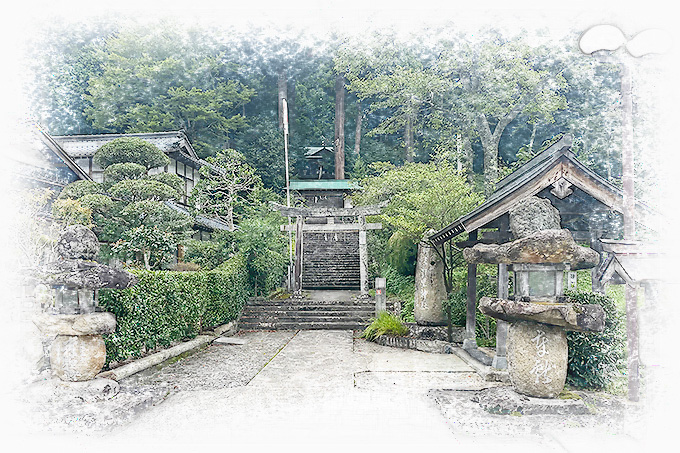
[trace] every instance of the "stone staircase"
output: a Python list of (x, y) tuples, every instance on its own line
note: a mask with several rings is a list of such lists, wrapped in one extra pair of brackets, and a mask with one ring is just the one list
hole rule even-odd
[(358, 242), (358, 232), (323, 233), (309, 232), (304, 234), (303, 247), (302, 280), (302, 288), (307, 289), (326, 289), (347, 290), (360, 289), (360, 276)]
[(375, 307), (373, 299), (363, 300), (357, 299), (340, 301), (334, 300), (286, 299), (280, 300), (251, 299), (245, 307), (238, 324), (239, 330), (309, 330), (322, 329), (345, 330), (363, 330), (375, 315)]

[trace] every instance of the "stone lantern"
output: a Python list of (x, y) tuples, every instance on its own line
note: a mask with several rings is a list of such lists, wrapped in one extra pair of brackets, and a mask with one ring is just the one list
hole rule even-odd
[[(599, 261), (599, 254), (593, 250), (576, 244), (568, 230), (559, 228), (559, 214), (549, 201), (534, 196), (519, 203), (510, 213), (510, 224), (514, 235), (519, 238), (514, 241), (498, 245), (479, 244), (464, 250), (464, 257), (468, 263), (495, 263), (510, 264), (515, 275), (514, 285), (514, 295), (507, 299), (483, 297), (480, 301), (479, 310), (484, 314), (510, 323), (508, 334), (508, 370), (511, 383), (517, 392), (533, 397), (556, 398), (562, 390), (566, 380), (568, 356), (566, 330), (598, 332), (604, 329), (605, 313), (600, 305), (569, 303), (563, 295), (563, 276), (565, 270), (593, 268)], [(532, 221), (536, 227), (531, 229)]]
[(102, 288), (124, 289), (136, 283), (136, 278), (128, 272), (112, 268), (93, 261), (99, 251), (99, 244), (93, 232), (82, 225), (74, 225), (66, 228), (62, 233), (57, 244), (57, 252), (59, 259), (44, 268), (42, 281), (51, 288), (51, 293), (43, 312), (33, 321), (44, 334), (53, 339), (50, 348), (50, 365), (54, 374), (64, 382), (79, 382), (91, 380), (100, 372), (105, 362), (106, 350), (102, 334), (114, 332), (116, 325), (115, 315), (97, 310), (97, 289)]

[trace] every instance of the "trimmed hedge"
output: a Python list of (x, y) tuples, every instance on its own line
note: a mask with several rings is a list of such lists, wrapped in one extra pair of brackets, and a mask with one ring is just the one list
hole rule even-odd
[(238, 254), (218, 269), (205, 272), (139, 271), (131, 271), (138, 277), (138, 284), (126, 290), (99, 290), (99, 303), (105, 310), (113, 313), (118, 321), (116, 331), (104, 336), (107, 351), (106, 368), (111, 363), (137, 358), (152, 349), (167, 347), (176, 342), (196, 337), (202, 330), (229, 322), (237, 318), (251, 292), (248, 285), (244, 258)]
[(613, 298), (590, 292), (565, 292), (571, 302), (583, 304), (596, 304), (602, 306), (606, 314), (605, 327), (603, 331), (598, 333), (587, 333), (571, 331), (567, 332), (569, 350), (567, 383), (577, 388), (600, 390), (606, 389), (618, 377), (622, 376), (625, 372), (626, 367), (625, 358), (625, 316), (617, 308)]

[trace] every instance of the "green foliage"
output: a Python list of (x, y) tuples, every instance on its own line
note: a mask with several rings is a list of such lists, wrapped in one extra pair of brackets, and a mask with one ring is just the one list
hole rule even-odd
[(65, 225), (73, 225), (78, 224), (88, 226), (92, 225), (92, 210), (88, 207), (82, 205), (78, 200), (74, 200), (70, 198), (56, 199), (52, 207), (52, 214), (57, 221)]
[(398, 317), (386, 311), (381, 311), (376, 318), (363, 332), (361, 337), (366, 339), (372, 341), (383, 335), (394, 336), (406, 336), (409, 332), (408, 327), (404, 325)]
[(127, 179), (132, 180), (140, 178), (147, 174), (147, 169), (142, 165), (130, 162), (125, 162), (121, 163), (110, 164), (104, 171), (104, 182), (108, 184), (114, 184)]
[(113, 313), (118, 321), (116, 331), (104, 336), (107, 354), (106, 366), (112, 363), (139, 357), (156, 347), (167, 347), (178, 341), (194, 338), (201, 330), (226, 323), (237, 318), (249, 295), (249, 290), (243, 269), (244, 263), (242, 257), (235, 257), (230, 263), (217, 270), (206, 272), (132, 271), (138, 278), (137, 285), (125, 290), (99, 290), (99, 303), (105, 310)]
[(386, 279), (386, 287), (387, 295), (398, 299), (403, 302), (401, 314), (402, 319), (407, 322), (414, 322), (413, 312), (415, 288), (414, 276), (401, 274), (396, 268), (388, 264), (381, 265), (381, 276)]
[(190, 240), (185, 243), (185, 251), (184, 258), (186, 261), (198, 264), (203, 269), (213, 269), (229, 259), (233, 255), (235, 248), (233, 232), (215, 232), (211, 240), (207, 241), (195, 240)]
[(242, 154), (232, 149), (218, 152), (216, 156), (207, 158), (208, 162), (217, 166), (222, 170), (214, 172), (207, 167), (201, 167), (201, 178), (192, 192), (190, 200), (198, 213), (204, 215), (221, 219), (227, 223), (229, 229), (233, 231), (237, 220), (249, 203), (249, 194), (262, 185), (253, 168), (246, 162)]
[(154, 269), (158, 269), (172, 259), (176, 250), (177, 246), (172, 234), (169, 232), (161, 230), (155, 226), (150, 227), (142, 225), (123, 232), (123, 237), (112, 246), (112, 251), (121, 257), (135, 260), (143, 264), (145, 269), (149, 270)]
[(138, 137), (120, 137), (101, 146), (96, 152), (93, 161), (105, 169), (113, 164), (128, 163), (135, 163), (149, 169), (158, 167), (162, 167), (170, 163), (169, 158), (156, 146)]
[(389, 202), (378, 218), (400, 232), (404, 238), (409, 238), (415, 245), (419, 242), (425, 232), (430, 229), (438, 230), (446, 226), (481, 202), (481, 198), (476, 194), (472, 193), (469, 187), (453, 165), (445, 161), (424, 163), (408, 163), (399, 168), (387, 163), (375, 163), (370, 166), (375, 175), (364, 178), (361, 182), (363, 190), (352, 197), (356, 205), (373, 204), (388, 200)]
[(120, 213), (121, 216), (128, 228), (133, 228), (142, 225), (151, 226), (155, 226), (162, 230), (171, 232), (178, 238), (185, 236), (193, 223), (192, 219), (178, 212), (161, 202), (152, 200), (144, 200), (131, 203), (123, 208)]
[(92, 181), (80, 180), (66, 185), (58, 195), (58, 199), (70, 198), (73, 199), (78, 199), (86, 195), (103, 193), (103, 188), (99, 184)]
[(163, 201), (177, 199), (179, 195), (177, 191), (172, 187), (160, 181), (145, 179), (125, 179), (114, 184), (109, 191), (111, 195), (120, 199), (130, 202), (145, 200)]
[[(466, 326), (467, 306), (467, 290), (466, 286), (458, 286), (449, 296), (447, 303), (450, 313), (452, 325), (461, 326)], [(476, 340), (479, 346), (494, 346), (496, 338), (496, 320), (483, 314), (477, 309), (475, 315), (476, 324), (475, 329)], [(497, 276), (492, 272), (492, 268), (486, 269), (479, 265), (477, 279), (477, 303), (483, 297), (497, 297)]]
[(624, 315), (618, 310), (614, 301), (610, 297), (590, 292), (565, 292), (572, 302), (583, 304), (596, 304), (602, 306), (606, 315), (605, 327), (602, 333), (567, 332), (569, 352), (567, 379), (567, 383), (575, 387), (599, 390), (605, 389), (616, 377), (621, 376), (625, 369), (625, 324)]
[(146, 179), (163, 183), (169, 186), (174, 189), (177, 193), (177, 198), (183, 195), (185, 191), (185, 184), (183, 179), (179, 176), (175, 174), (167, 173), (158, 173), (158, 174), (146, 176)]
[(244, 258), (248, 281), (255, 294), (264, 296), (280, 285), (284, 278), (288, 261), (285, 237), (279, 233), (279, 225), (283, 223), (281, 216), (275, 213), (270, 213), (266, 215), (255, 215), (243, 221), (235, 234), (237, 249)]

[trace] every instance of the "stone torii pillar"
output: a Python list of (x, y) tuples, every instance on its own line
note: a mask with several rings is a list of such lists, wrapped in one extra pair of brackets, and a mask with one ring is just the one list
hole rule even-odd
[[(297, 218), (295, 225), (281, 225), (281, 231), (290, 231), (294, 228), (296, 235), (295, 258), (293, 270), (293, 285), (294, 293), (299, 295), (302, 289), (302, 262), (304, 250), (303, 245), (303, 232), (358, 232), (358, 240), (360, 275), (360, 283), (361, 297), (368, 297), (369, 293), (368, 284), (368, 263), (367, 230), (382, 229), (382, 223), (366, 223), (365, 216), (380, 214), (382, 208), (386, 206), (387, 202), (376, 205), (361, 206), (352, 208), (341, 208), (319, 207), (310, 208), (298, 207), (287, 207), (270, 201), (271, 207), (285, 216)], [(307, 224), (303, 222), (305, 217), (325, 217), (328, 221), (324, 224)], [(334, 217), (356, 217), (359, 221), (352, 223), (334, 223)]]

